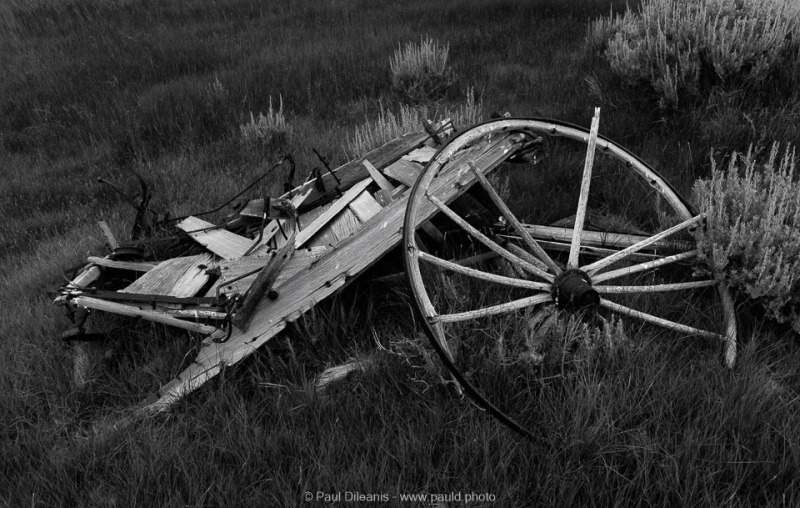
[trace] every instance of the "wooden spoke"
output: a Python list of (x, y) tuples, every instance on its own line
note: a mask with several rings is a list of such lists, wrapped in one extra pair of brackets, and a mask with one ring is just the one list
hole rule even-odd
[[(600, 247), (596, 247), (588, 245), (581, 245), (580, 254), (596, 257), (600, 257), (612, 255), (618, 252), (618, 249), (609, 249)], [(553, 242), (542, 240), (537, 240), (542, 247), (553, 251), (568, 252), (570, 248), (569, 244), (558, 242)], [(640, 253), (629, 254), (629, 260), (644, 261), (648, 261), (660, 259), (664, 256), (650, 253)], [(505, 237), (505, 235), (498, 235), (498, 237)], [(514, 250), (511, 252), (517, 254)]]
[(561, 269), (533, 238), (507, 206), (480, 170), (474, 165), (472, 161), (468, 161), (468, 165), (471, 170), (505, 218), (520, 236), (527, 246), (540, 260), (544, 262), (551, 271), (556, 274), (560, 273)]
[[(581, 234), (581, 248), (588, 245), (609, 248), (620, 249), (625, 248), (647, 239), (650, 236), (610, 232), (584, 230)], [(573, 235), (573, 228), (526, 224), (522, 225), (540, 245), (542, 241), (570, 242)], [(650, 246), (651, 249), (668, 249), (676, 252), (690, 250), (694, 242), (682, 241), (661, 241)]]
[(661, 240), (666, 237), (689, 227), (699, 222), (704, 219), (705, 214), (700, 214), (666, 230), (648, 238), (607, 257), (580, 268), (591, 276), (600, 270), (636, 252)]
[(592, 277), (592, 284), (596, 285), (601, 282), (628, 275), (652, 269), (697, 256), (698, 250), (689, 251), (665, 257), (660, 259), (639, 264), (603, 273)]
[(543, 262), (521, 247), (509, 242), (503, 245), (507, 250), (513, 254), (530, 263), (538, 267), (543, 269), (547, 269), (547, 265)]
[(468, 266), (480, 263), (487, 260), (492, 259), (498, 256), (498, 254), (492, 251), (489, 251), (464, 258), (456, 260), (451, 261), (462, 266)]
[(717, 281), (713, 280), (705, 280), (703, 281), (698, 281), (682, 283), (661, 284), (655, 285), (631, 286), (594, 286), (594, 289), (601, 294), (641, 293), (650, 293), (674, 291), (693, 289), (717, 285)]
[(502, 276), (478, 270), (464, 266), (455, 262), (449, 261), (424, 252), (419, 252), (419, 259), (448, 270), (479, 279), (509, 286), (540, 291), (550, 291), (553, 284), (525, 280)]
[(535, 295), (505, 303), (471, 311), (450, 314), (434, 315), (429, 318), (432, 323), (456, 322), (472, 320), (488, 316), (511, 312), (552, 300), (552, 295), (548, 294)]
[(599, 122), (600, 108), (595, 108), (595, 112), (593, 117), (589, 135), (587, 151), (576, 214), (573, 234), (567, 266), (568, 269), (572, 269), (577, 268), (580, 249), (581, 234), (584, 228), (585, 216), (588, 205), (588, 199), (591, 181), (592, 170), (599, 126)]
[(603, 307), (617, 313), (642, 320), (646, 322), (672, 330), (678, 331), (690, 335), (695, 335), (707, 338), (720, 339), (725, 339), (719, 334), (707, 331), (674, 322), (618, 304), (602, 298), (599, 304)]
[(512, 254), (490, 239), (476, 229), (468, 223), (439, 199), (432, 195), (427, 195), (428, 199), (442, 212), (468, 233), (500, 256), (517, 265), (529, 272), (542, 278), (548, 281), (553, 281), (554, 276), (526, 261)]

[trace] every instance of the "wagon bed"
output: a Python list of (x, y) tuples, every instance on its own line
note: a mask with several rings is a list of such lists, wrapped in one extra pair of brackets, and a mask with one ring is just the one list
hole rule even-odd
[[(595, 124), (591, 131), (553, 120), (501, 118), (455, 133), (450, 123), (425, 124), (425, 129), (402, 136), (337, 169), (321, 174), (281, 196), (283, 215), (267, 221), (274, 210), (269, 200), (251, 200), (221, 227), (192, 216), (176, 226), (204, 249), (204, 253), (148, 262), (93, 257), (55, 301), (74, 310), (91, 309), (152, 320), (206, 336), (192, 364), (135, 408), (132, 418), (163, 410), (228, 367), (247, 357), (308, 310), (347, 285), (402, 242), (405, 267), (425, 330), (445, 365), (476, 400), (517, 431), (527, 432), (490, 405), (458, 370), (448, 344), (459, 340), (464, 324), (504, 316), (503, 327), (530, 330), (543, 310), (571, 312), (597, 308), (691, 336), (720, 339), (728, 366), (735, 360), (736, 326), (728, 289), (716, 278), (681, 283), (655, 273), (696, 259), (697, 251), (691, 237), (681, 235), (704, 219), (657, 173), (631, 153), (599, 135)], [(518, 219), (486, 177), (511, 158), (535, 170), (537, 154), (545, 158), (564, 148), (561, 139), (577, 144), (586, 154), (576, 214), (545, 223)], [(637, 180), (655, 201), (671, 209), (672, 219), (650, 231), (596, 213), (589, 204), (590, 183), (604, 172), (614, 178)], [(615, 295), (715, 290), (718, 324), (681, 323), (614, 302)], [(469, 280), (511, 288), (500, 297), (509, 301), (475, 304)], [(140, 274), (128, 286), (102, 292), (95, 288), (108, 269)], [(83, 363), (82, 321), (65, 334), (76, 339), (76, 373)], [(498, 292), (477, 286), (481, 302)], [(251, 224), (249, 237), (231, 231), (242, 224)], [(592, 174), (595, 151), (607, 160)], [(426, 276), (430, 267), (450, 275)], [(467, 308), (454, 310), (453, 302), (468, 302)], [(620, 287), (607, 284), (613, 278), (625, 281)], [(459, 253), (452, 249), (455, 244), (470, 246)], [(552, 151), (538, 148), (553, 139)], [(705, 296), (686, 305), (698, 307)]]

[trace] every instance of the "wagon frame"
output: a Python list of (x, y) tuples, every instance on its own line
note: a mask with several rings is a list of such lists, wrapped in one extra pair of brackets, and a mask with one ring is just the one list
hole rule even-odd
[[(441, 360), (471, 397), (512, 428), (531, 437), (530, 432), (495, 408), (460, 371), (448, 343), (463, 323), (502, 315), (523, 327), (539, 309), (568, 313), (595, 313), (599, 309), (685, 334), (720, 340), (725, 364), (732, 368), (736, 357), (736, 321), (729, 289), (713, 275), (697, 281), (611, 286), (609, 280), (657, 272), (694, 259), (698, 252), (691, 239), (672, 240), (674, 235), (702, 225), (703, 219), (675, 189), (650, 166), (614, 142), (598, 134), (599, 109), (590, 129), (548, 119), (498, 118), (455, 133), (451, 122), (426, 123), (423, 131), (406, 134), (334, 170), (322, 173), (284, 194), (276, 204), (267, 199), (249, 201), (223, 228), (191, 216), (176, 225), (208, 252), (153, 262), (121, 259), (113, 253), (104, 258), (92, 257), (71, 282), (62, 288), (55, 302), (83, 315), (64, 336), (75, 341), (77, 378), (86, 360), (86, 309), (137, 317), (192, 331), (206, 336), (193, 363), (118, 422), (116, 426), (164, 410), (230, 366), (249, 356), (313, 306), (346, 286), (395, 247), (401, 246), (406, 272), (423, 326)], [(513, 159), (534, 166), (537, 150), (550, 139), (563, 139), (586, 148), (575, 216), (549, 225), (520, 221), (487, 177)], [(656, 198), (665, 201), (679, 222), (658, 232), (640, 234), (591, 228), (589, 199), (596, 153), (643, 182)], [(717, 293), (719, 323), (709, 330), (663, 318), (613, 302), (614, 294), (701, 291), (710, 288)], [(430, 269), (524, 292), (524, 297), (452, 313), (440, 308), (437, 285), (447, 279), (424, 276)], [(113, 291), (98, 291), (98, 282), (115, 270), (142, 274), (126, 287)], [(483, 223), (455, 209), (454, 203), (466, 195), (485, 213)], [(436, 248), (455, 237), (470, 239), (470, 255), (443, 256), (453, 250)], [(229, 224), (257, 224), (253, 238), (232, 232)], [(611, 265), (627, 261), (627, 266), (609, 271)]]

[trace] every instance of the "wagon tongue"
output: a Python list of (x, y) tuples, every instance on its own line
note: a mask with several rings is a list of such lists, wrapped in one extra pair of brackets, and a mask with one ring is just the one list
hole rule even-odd
[(557, 305), (562, 309), (574, 310), (592, 308), (596, 307), (600, 302), (600, 298), (598, 292), (592, 288), (589, 276), (584, 271), (577, 269), (573, 269), (564, 271), (555, 278), (553, 285), (553, 296)]

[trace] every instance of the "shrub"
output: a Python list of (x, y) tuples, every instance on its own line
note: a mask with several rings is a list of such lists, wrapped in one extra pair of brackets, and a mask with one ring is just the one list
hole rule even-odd
[(661, 108), (676, 108), (685, 96), (698, 96), (709, 88), (726, 82), (740, 84), (758, 89), (764, 87), (772, 74), (800, 68), (800, 3), (795, 0), (644, 0), (637, 13), (628, 8), (624, 14), (595, 20), (588, 28), (585, 44), (589, 50), (602, 53), (614, 72), (630, 84), (646, 83), (656, 92)]
[(791, 322), (793, 329), (800, 334), (800, 184), (795, 177), (795, 150), (789, 145), (779, 158), (779, 144), (774, 144), (766, 161), (759, 163), (759, 153), (751, 149), (746, 155), (732, 154), (727, 172), (718, 171), (712, 157), (712, 175), (710, 180), (698, 181), (694, 187), (695, 196), (701, 210), (707, 213), (706, 229), (697, 232), (699, 258), (728, 283), (764, 305), (769, 316), (780, 322)]
[(390, 62), (393, 88), (405, 99), (414, 104), (422, 104), (435, 101), (442, 98), (447, 89), (454, 81), (452, 72), (447, 63), (449, 52), (449, 44), (441, 45), (429, 37), (421, 38), (420, 44), (408, 42), (403, 48), (399, 46)]
[(250, 121), (244, 124), (240, 125), (241, 139), (245, 145), (258, 144), (270, 146), (272, 145), (286, 143), (290, 137), (292, 130), (285, 117), (282, 96), (279, 95), (279, 106), (277, 110), (273, 108), (272, 97), (269, 97), (269, 108), (266, 116), (261, 112), (256, 119), (251, 111), (250, 114)]
[(347, 155), (352, 158), (358, 157), (405, 133), (422, 130), (422, 124), (423, 120), (437, 121), (448, 118), (456, 128), (462, 128), (473, 125), (481, 120), (483, 104), (480, 100), (476, 102), (474, 88), (468, 88), (465, 101), (454, 108), (433, 108), (426, 106), (413, 106), (401, 105), (397, 114), (386, 108), (381, 104), (377, 121), (366, 120), (362, 125), (355, 128), (353, 136), (348, 138), (344, 149)]

